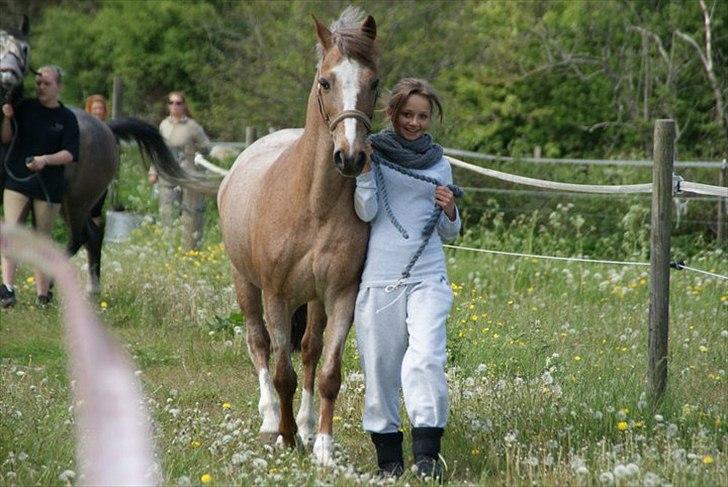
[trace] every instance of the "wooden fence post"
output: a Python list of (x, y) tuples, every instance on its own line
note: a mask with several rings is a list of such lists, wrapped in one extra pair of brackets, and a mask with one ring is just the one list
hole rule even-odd
[[(112, 119), (116, 119), (123, 116), (123, 81), (120, 75), (115, 75), (113, 79), (112, 96)], [(123, 211), (124, 207), (120, 203), (118, 173), (112, 180), (109, 186), (109, 200), (112, 210), (117, 211)]]
[[(718, 198), (717, 207), (717, 242), (719, 246), (725, 242), (726, 238), (726, 226), (724, 221), (726, 218), (726, 202), (724, 198)], [(723, 187), (728, 186), (728, 159), (723, 159), (721, 167), (719, 171), (719, 177), (718, 186)]]
[(245, 139), (246, 147), (248, 147), (253, 144), (257, 138), (257, 132), (256, 127), (247, 126), (245, 132)]
[(648, 374), (648, 390), (653, 400), (659, 400), (666, 389), (667, 381), (667, 363), (669, 316), (669, 296), (671, 225), (671, 202), (673, 190), (673, 176), (675, 124), (672, 119), (657, 120), (654, 129), (653, 152), (653, 179), (652, 186), (650, 280)]

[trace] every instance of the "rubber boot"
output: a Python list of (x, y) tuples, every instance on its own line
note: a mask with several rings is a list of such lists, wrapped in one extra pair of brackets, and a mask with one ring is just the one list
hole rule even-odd
[(430, 427), (412, 427), (412, 444), (414, 460), (418, 475), (425, 477), (430, 477), (438, 480), (442, 480), (442, 465), (439, 459), (439, 455), (441, 446), (441, 439), (444, 432), (444, 428)]
[(378, 468), (378, 475), (385, 477), (390, 476), (399, 477), (404, 472), (404, 465), (402, 445), (403, 439), (403, 433), (399, 431), (395, 433), (372, 433), (371, 437), (376, 449)]

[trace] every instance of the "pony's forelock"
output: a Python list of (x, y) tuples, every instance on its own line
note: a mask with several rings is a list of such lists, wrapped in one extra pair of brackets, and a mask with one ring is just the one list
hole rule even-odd
[[(376, 68), (378, 64), (378, 50), (375, 40), (373, 39), (362, 30), (362, 24), (365, 18), (365, 13), (360, 7), (348, 6), (341, 14), (339, 18), (331, 23), (329, 28), (333, 45), (335, 45), (344, 56), (354, 59), (371, 68)], [(323, 48), (319, 41), (316, 45), (318, 60), (319, 67), (324, 55)]]

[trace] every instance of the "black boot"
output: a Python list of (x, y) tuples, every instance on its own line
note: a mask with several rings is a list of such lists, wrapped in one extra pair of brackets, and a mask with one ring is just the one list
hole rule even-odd
[(378, 474), (381, 476), (392, 476), (399, 477), (404, 472), (404, 465), (402, 445), (403, 439), (403, 433), (399, 431), (395, 433), (372, 433), (371, 437), (376, 449), (378, 468), (379, 466)]
[(441, 438), (444, 432), (444, 428), (430, 427), (412, 427), (412, 444), (414, 460), (418, 475), (438, 479), (442, 479), (442, 465), (439, 458), (441, 443)]

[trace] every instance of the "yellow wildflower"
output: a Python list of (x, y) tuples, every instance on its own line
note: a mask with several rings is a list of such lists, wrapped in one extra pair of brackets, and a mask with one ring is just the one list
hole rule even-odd
[(617, 423), (617, 427), (619, 431), (626, 431), (629, 427), (628, 423), (625, 421), (621, 421)]
[(201, 445), (200, 441), (196, 440), (192, 440), (190, 444), (191, 447), (194, 448), (199, 448)]
[(577, 355), (577, 356), (574, 357), (574, 361), (578, 361), (577, 362), (581, 360), (581, 357)]
[(710, 465), (714, 463), (714, 457), (710, 455), (705, 455), (702, 460), (704, 465)]
[(204, 473), (200, 478), (201, 483), (205, 485), (207, 485), (211, 484), (213, 480), (212, 476), (208, 473)]
[(222, 408), (225, 409), (231, 409), (232, 406), (231, 403), (227, 402), (225, 402), (222, 404)]
[(100, 308), (105, 310), (106, 309), (108, 308), (108, 303), (105, 301), (101, 301), (99, 304)]
[(31, 284), (33, 284), (35, 281), (33, 276), (29, 276), (26, 280), (26, 283)]

